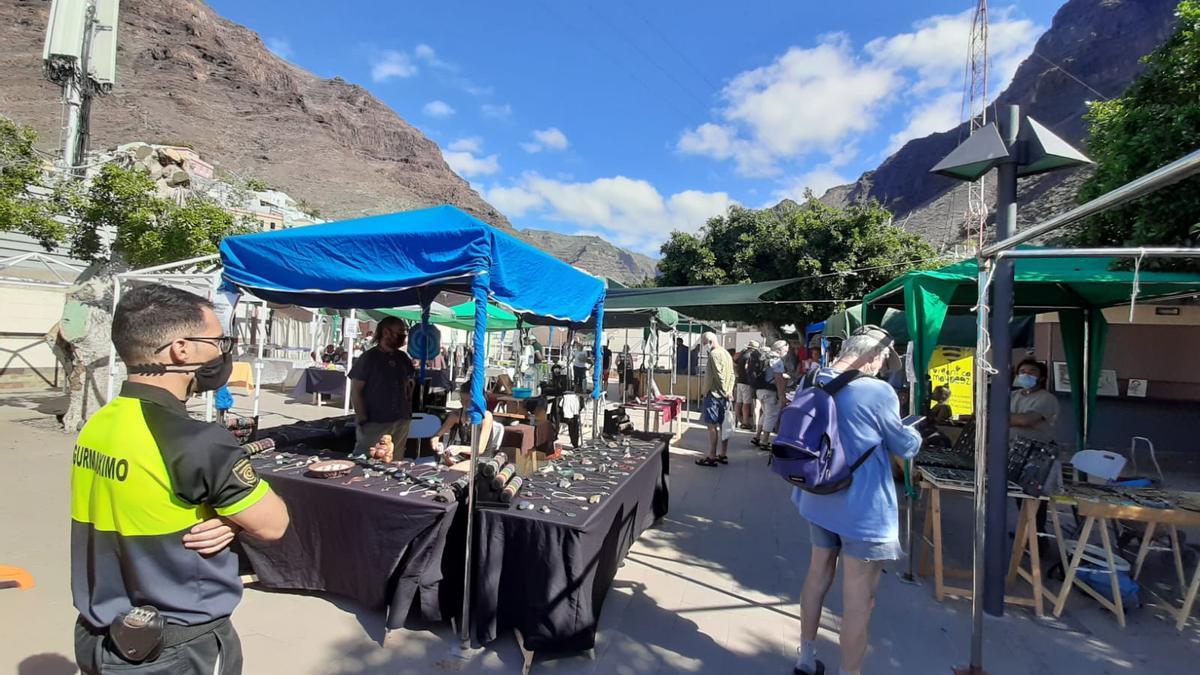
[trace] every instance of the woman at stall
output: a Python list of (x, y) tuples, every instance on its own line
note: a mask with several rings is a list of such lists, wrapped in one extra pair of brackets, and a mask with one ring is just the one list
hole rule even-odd
[[(433, 449), (448, 466), (454, 464), (454, 458), (450, 456), (448, 446), (471, 446), (471, 426), (466, 416), (471, 401), (471, 385), (469, 381), (463, 383), (459, 388), (460, 408), (449, 412), (437, 434), (431, 441)], [(480, 445), (484, 456), (492, 455), (501, 447), (505, 428), (493, 418), (491, 412), (485, 410), (480, 432)]]

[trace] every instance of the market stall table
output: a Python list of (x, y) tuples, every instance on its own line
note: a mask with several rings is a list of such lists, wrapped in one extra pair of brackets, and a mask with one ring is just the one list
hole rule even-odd
[[(287, 504), (292, 522), (283, 539), (270, 543), (242, 538), (242, 548), (260, 584), (270, 588), (327, 592), (355, 599), (368, 607), (386, 609), (388, 629), (400, 628), (409, 620), (422, 625), (443, 619), (439, 597), (445, 543), (459, 503), (435, 501), (430, 491), (422, 488), (406, 493), (410, 486), (378, 472), (366, 479), (362, 466), (356, 466), (347, 476), (327, 479), (310, 477), (303, 463), (311, 452), (266, 452), (252, 459), (255, 468)], [(448, 480), (457, 474), (444, 474)]]
[[(533, 651), (566, 652), (593, 649), (601, 609), (622, 559), (640, 533), (668, 512), (669, 441), (664, 434), (637, 433), (615, 439), (616, 449), (609, 448), (605, 440), (591, 441), (556, 464), (556, 474), (534, 474), (516, 500), (533, 504), (533, 510), (483, 508), (479, 512), (471, 615), (475, 638), (483, 645), (496, 639), (502, 630), (515, 629), (529, 664)], [(564, 497), (572, 492), (597, 493), (607, 488), (609, 494), (593, 504), (580, 497)], [(561, 479), (570, 482), (570, 487), (556, 487)], [(623, 457), (628, 439), (630, 458)], [(627, 476), (614, 472), (628, 467)], [(607, 464), (608, 472), (600, 471), (600, 464)]]
[[(675, 420), (682, 415), (685, 399), (677, 396), (660, 396), (649, 403), (650, 411), (654, 420), (652, 428), (645, 430), (659, 433), (662, 424), (668, 424), (672, 440), (679, 440)], [(635, 413), (643, 416), (648, 404), (644, 401), (635, 401), (623, 404), (633, 420)]]
[[(922, 576), (930, 576), (929, 555), (932, 551), (935, 598), (940, 602), (947, 596), (971, 599), (971, 589), (952, 586), (945, 583), (946, 576), (971, 579), (971, 571), (951, 568), (944, 565), (941, 508), (943, 491), (971, 495), (974, 490), (974, 471), (939, 467), (920, 467), (921, 487), (926, 504), (923, 541), (919, 565)], [(1032, 586), (1032, 594), (1030, 598), (1005, 595), (1005, 603), (1034, 607), (1036, 616), (1043, 617), (1043, 598), (1050, 599), (1050, 593), (1044, 589), (1037, 537), (1036, 514), (1040, 503), (1049, 497), (1035, 497), (1023, 492), (1020, 486), (1009, 482), (1009, 496), (1018, 499), (1021, 503), (1012, 555), (1010, 559), (1008, 583), (1014, 583), (1018, 575)], [(1021, 566), (1026, 554), (1031, 559), (1028, 571)]]
[(340, 396), (344, 396), (346, 389), (346, 373), (342, 370), (312, 367), (304, 370), (303, 374), (293, 389), (292, 396), (298, 398), (311, 394), (316, 405), (321, 405), (320, 395), (324, 394)]
[[(1183, 603), (1178, 608), (1167, 605), (1178, 630), (1183, 630), (1200, 588), (1200, 562), (1198, 562), (1189, 585), (1186, 580), (1177, 528), (1200, 526), (1200, 493), (1167, 490), (1156, 488), (1139, 488), (1078, 484), (1065, 486), (1062, 492), (1054, 496), (1054, 504), (1066, 504), (1076, 507), (1079, 515), (1085, 518), (1069, 564), (1059, 516), (1055, 508), (1050, 513), (1066, 575), (1054, 608), (1054, 617), (1060, 616), (1072, 588), (1078, 587), (1115, 615), (1120, 626), (1125, 627), (1124, 609), (1109, 530), (1109, 520), (1131, 521), (1146, 524), (1131, 577), (1136, 580), (1140, 572), (1157, 526), (1164, 525), (1171, 533), (1172, 550)], [(1099, 527), (1105, 565), (1114, 598), (1109, 600), (1076, 576), (1094, 525)]]

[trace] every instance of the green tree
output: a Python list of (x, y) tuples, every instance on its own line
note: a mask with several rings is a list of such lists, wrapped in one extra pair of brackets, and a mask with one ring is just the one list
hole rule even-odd
[(32, 237), (45, 248), (49, 249), (66, 236), (67, 227), (54, 217), (57, 204), (57, 192), (45, 184), (40, 159), (35, 152), (36, 132), (30, 127), (18, 124), (0, 115), (0, 231), (13, 231)]
[[(1086, 117), (1090, 124), (1089, 151), (1097, 165), (1095, 174), (1080, 188), (1079, 201), (1088, 201), (1156, 169), (1200, 147), (1200, 0), (1185, 0), (1179, 4), (1177, 29), (1164, 45), (1144, 59), (1147, 68), (1120, 98), (1092, 103)], [(1194, 177), (1127, 205), (1092, 218), (1068, 234), (1071, 243), (1083, 246), (1191, 245), (1200, 221), (1200, 177)], [(1194, 261), (1180, 264), (1196, 269), (1200, 265)]]
[(71, 320), (61, 323), (53, 347), (64, 363), (69, 384), (69, 405), (64, 417), (64, 429), (73, 433), (102, 401), (99, 383), (106, 379), (112, 300), (112, 276), (132, 266), (146, 267), (214, 253), (223, 237), (252, 230), (243, 219), (237, 219), (213, 202), (195, 197), (181, 205), (157, 195), (154, 182), (144, 173), (112, 164), (103, 165), (88, 185), (67, 179), (47, 187), (43, 167), (34, 150), (35, 132), (0, 118), (0, 229), (32, 235), (47, 251), (62, 245), (72, 257), (93, 263), (68, 293), (64, 315)]
[(917, 236), (892, 225), (891, 216), (879, 203), (871, 202), (838, 209), (817, 201), (810, 193), (804, 206), (787, 210), (756, 210), (733, 206), (726, 215), (711, 218), (698, 236), (675, 231), (661, 249), (659, 286), (756, 282), (798, 277), (803, 279), (768, 295), (766, 299), (787, 303), (711, 307), (687, 312), (701, 319), (740, 320), (772, 327), (791, 322), (800, 325), (823, 319), (900, 274), (935, 256), (934, 249)]

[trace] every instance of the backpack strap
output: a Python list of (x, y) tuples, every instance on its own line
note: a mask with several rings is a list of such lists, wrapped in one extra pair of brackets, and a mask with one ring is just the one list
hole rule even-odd
[(819, 387), (825, 391), (831, 396), (835, 395), (839, 391), (851, 382), (866, 375), (857, 370), (849, 370), (839, 375), (829, 382), (822, 385), (816, 383), (816, 379), (815, 374), (812, 380), (814, 386)]
[[(857, 370), (849, 370), (839, 375), (829, 382), (823, 385), (816, 385), (828, 393), (831, 397), (851, 382), (857, 379), (868, 376)], [(872, 446), (869, 450), (864, 453), (854, 462), (849, 467), (848, 471), (852, 474), (871, 456), (878, 446)]]

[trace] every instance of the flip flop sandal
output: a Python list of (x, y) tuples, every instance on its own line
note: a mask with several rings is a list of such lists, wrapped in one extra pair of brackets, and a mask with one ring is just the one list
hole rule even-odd
[(723, 465), (728, 464), (728, 457), (726, 456), (719, 456), (716, 461)]
[(712, 458), (706, 457), (695, 460), (695, 464), (701, 466), (714, 467), (718, 466), (718, 461)]

